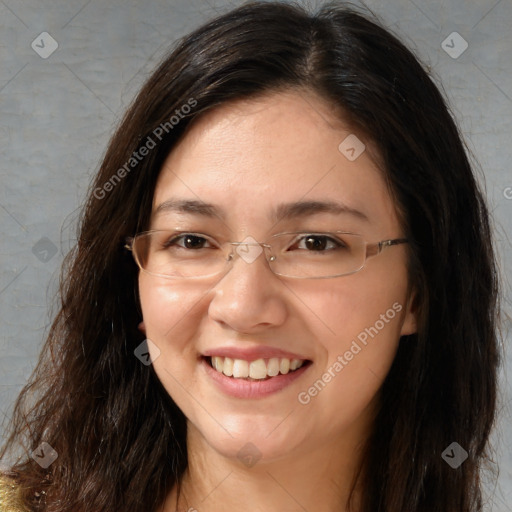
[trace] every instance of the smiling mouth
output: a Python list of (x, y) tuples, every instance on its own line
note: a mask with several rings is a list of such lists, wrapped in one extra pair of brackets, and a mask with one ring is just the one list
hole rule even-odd
[(266, 359), (257, 359), (250, 362), (246, 360), (226, 357), (214, 356), (203, 357), (209, 365), (219, 373), (234, 379), (240, 379), (248, 381), (261, 381), (268, 380), (279, 375), (285, 375), (293, 372), (304, 366), (311, 364), (310, 360), (293, 359), (277, 357)]

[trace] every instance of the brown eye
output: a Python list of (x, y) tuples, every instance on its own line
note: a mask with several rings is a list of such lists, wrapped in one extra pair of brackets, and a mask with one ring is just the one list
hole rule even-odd
[(165, 248), (176, 246), (186, 249), (190, 249), (192, 250), (196, 249), (209, 248), (207, 247), (202, 247), (205, 243), (209, 244), (209, 241), (204, 237), (197, 234), (186, 233), (178, 236), (173, 237), (164, 244)]
[(293, 248), (294, 247), (301, 243), (300, 249), (305, 249), (309, 251), (316, 252), (323, 252), (327, 250), (331, 250), (339, 248), (344, 246), (339, 239), (337, 240), (330, 236), (326, 235), (314, 235), (312, 234), (304, 236), (294, 244)]

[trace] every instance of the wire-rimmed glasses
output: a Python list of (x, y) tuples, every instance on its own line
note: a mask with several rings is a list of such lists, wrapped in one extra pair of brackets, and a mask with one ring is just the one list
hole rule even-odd
[(203, 233), (173, 230), (150, 230), (127, 239), (125, 247), (132, 251), (135, 261), (141, 270), (151, 275), (171, 279), (212, 277), (228, 271), (237, 254), (248, 263), (252, 263), (264, 251), (271, 271), (276, 275), (293, 278), (330, 278), (353, 274), (363, 268), (368, 258), (378, 255), (384, 248), (409, 242), (404, 238), (392, 239), (369, 243), (359, 234), (344, 231), (324, 232), (286, 232), (273, 235), (265, 242), (258, 242), (250, 236), (241, 242), (219, 242), (213, 237)]

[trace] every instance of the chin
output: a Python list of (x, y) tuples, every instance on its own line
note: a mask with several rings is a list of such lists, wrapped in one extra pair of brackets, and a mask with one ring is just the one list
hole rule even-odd
[(271, 462), (282, 458), (298, 447), (303, 446), (307, 436), (303, 432), (298, 435), (280, 426), (276, 428), (282, 420), (270, 422), (268, 417), (265, 423), (255, 421), (251, 417), (244, 418), (236, 417), (222, 423), (228, 432), (217, 424), (215, 430), (199, 430), (195, 429), (211, 448), (224, 457), (238, 460), (247, 467), (252, 467), (252, 461), (265, 462)]

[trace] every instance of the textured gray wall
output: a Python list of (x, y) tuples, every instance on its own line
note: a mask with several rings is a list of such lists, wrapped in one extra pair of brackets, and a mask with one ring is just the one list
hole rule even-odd
[[(114, 127), (135, 92), (164, 53), (169, 44), (215, 14), (242, 2), (211, 0), (0, 0), (0, 271), (0, 417), (9, 416), (13, 400), (33, 368), (52, 314), (53, 297), (63, 256), (73, 244), (76, 215)], [(512, 174), (510, 170), (512, 122), (512, 0), (414, 0), (367, 1), (367, 3), (404, 42), (421, 56), (440, 80), (472, 152), (480, 165), (496, 227), (496, 234), (504, 278), (512, 274)], [(494, 435), (500, 472), (499, 485), (487, 509), (502, 512), (512, 510), (512, 438), (511, 413), (512, 393), (506, 370), (512, 368), (512, 357), (509, 349), (502, 377), (500, 421)], [(506, 283), (504, 309), (511, 316), (511, 285)], [(504, 331), (510, 346), (510, 317)]]

